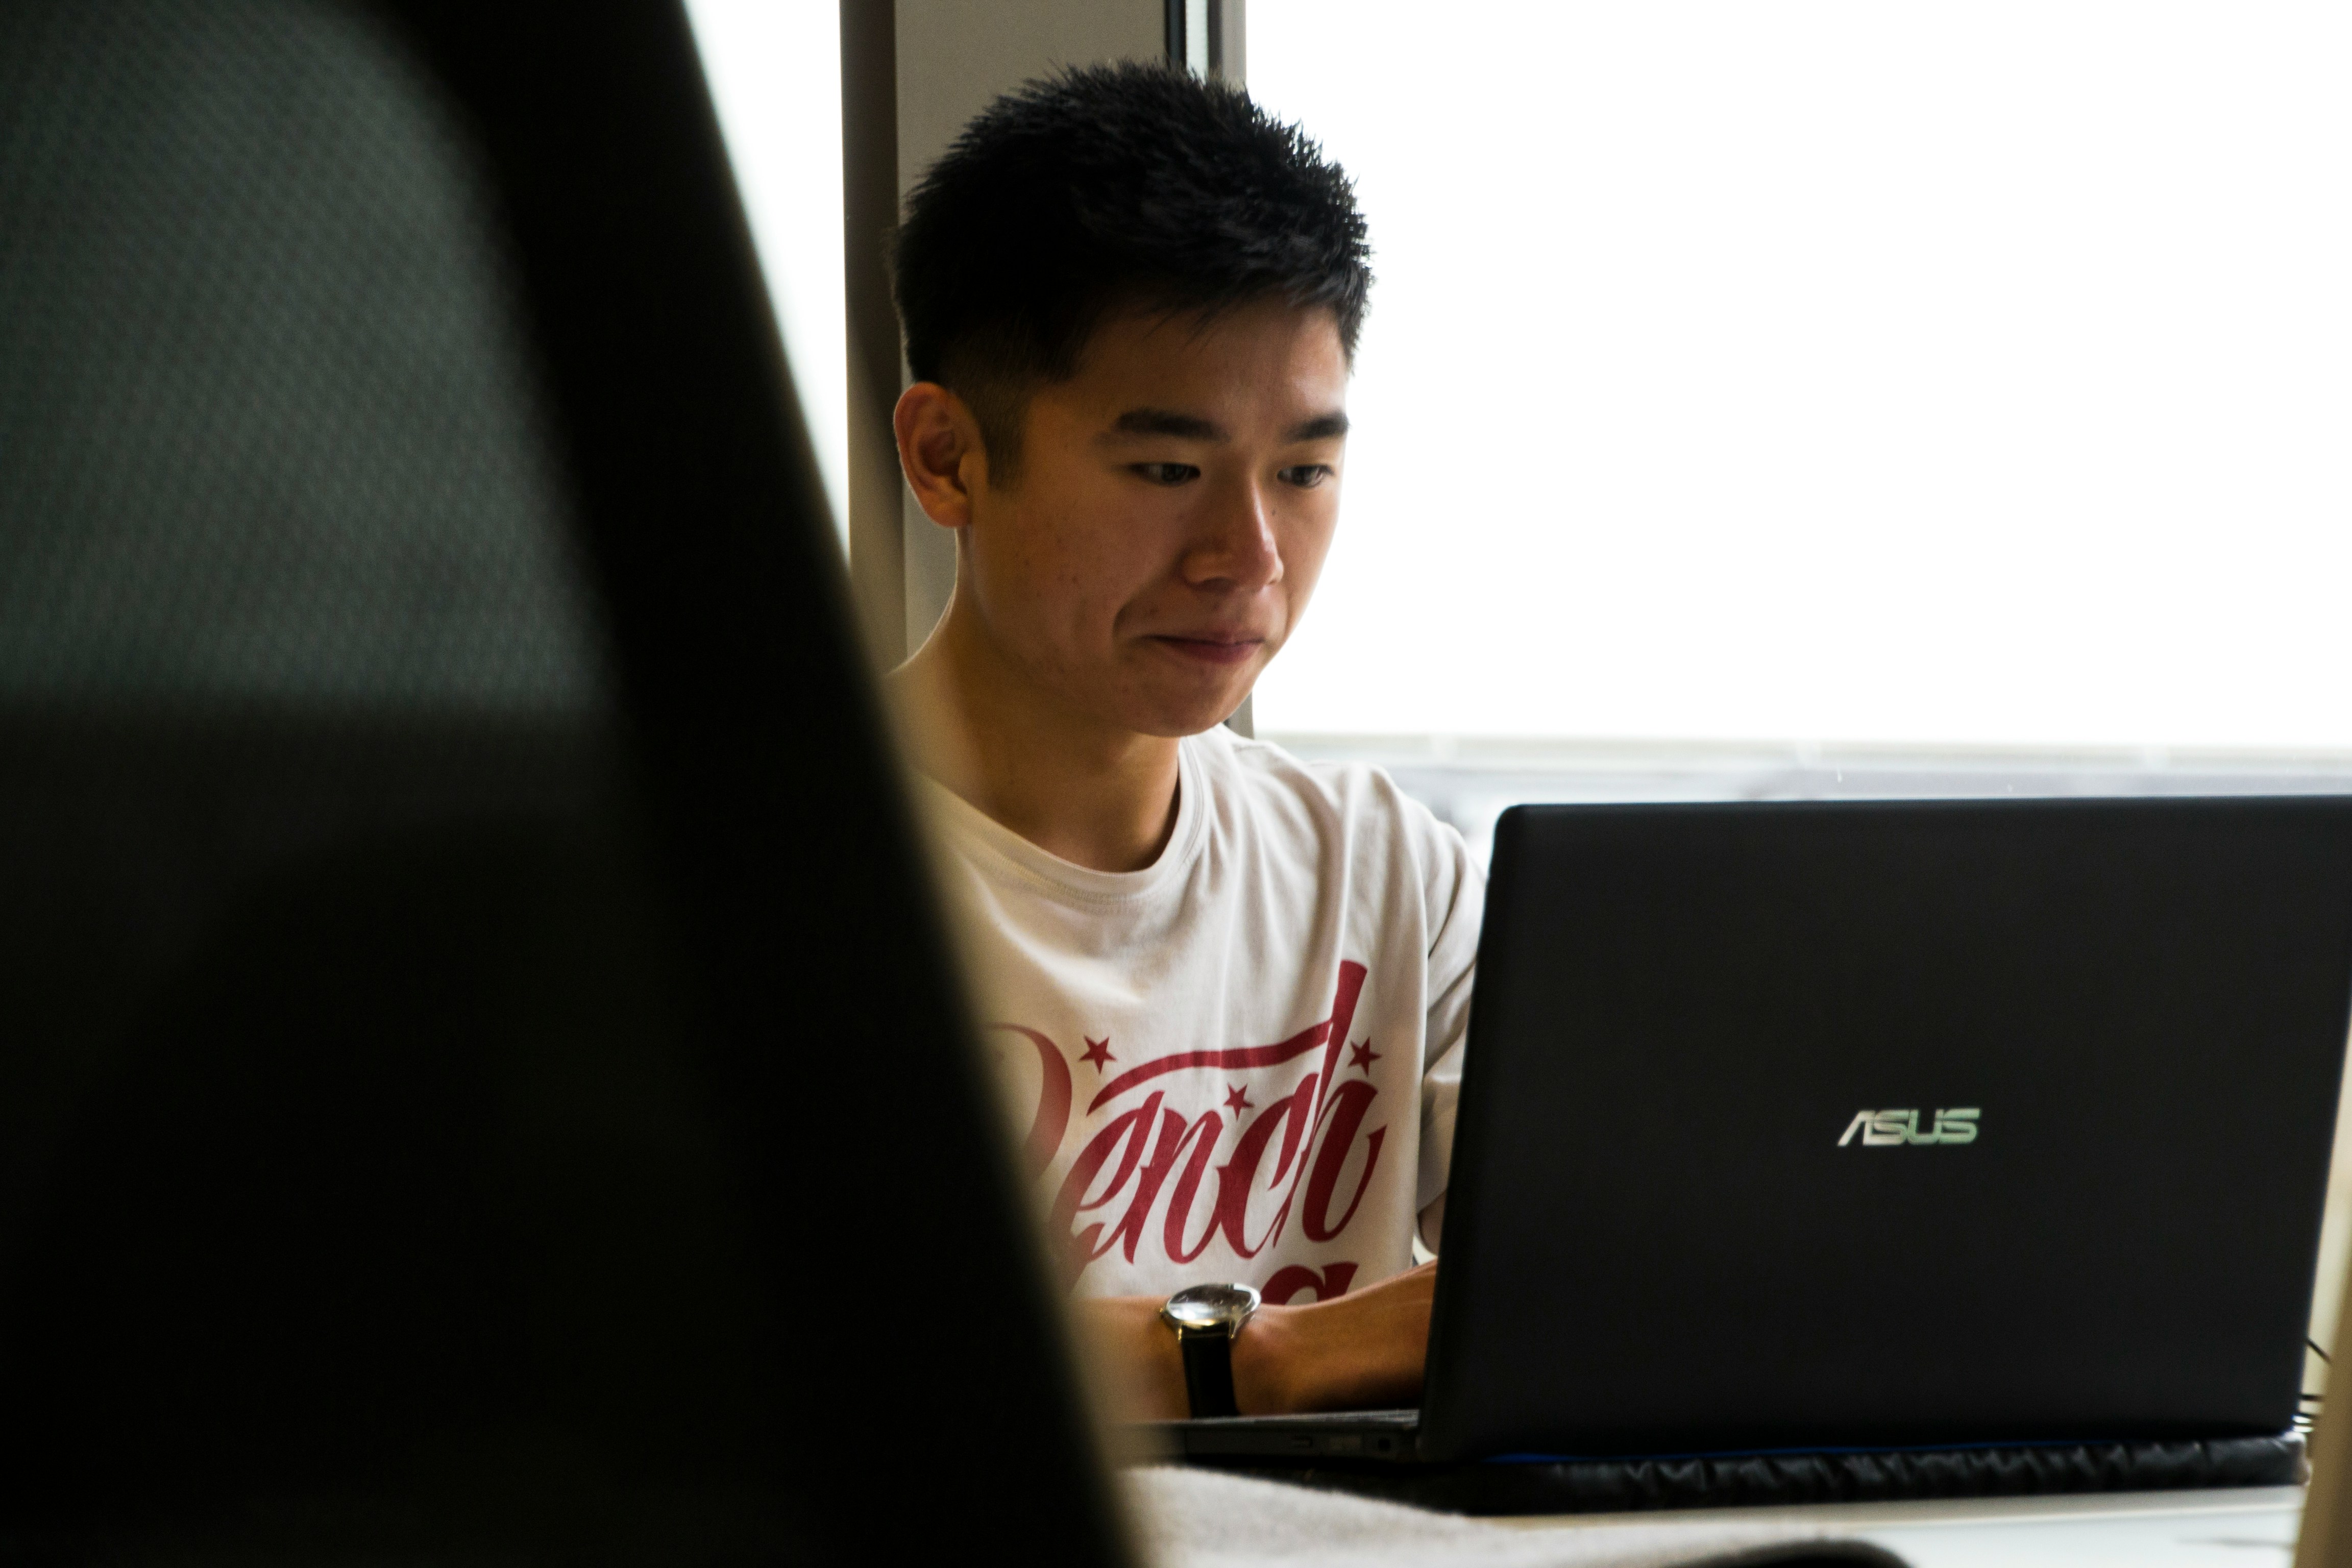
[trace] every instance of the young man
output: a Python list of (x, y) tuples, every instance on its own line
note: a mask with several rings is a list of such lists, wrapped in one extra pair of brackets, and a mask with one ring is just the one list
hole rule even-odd
[[(1343, 173), (1234, 89), (1132, 65), (1068, 73), (999, 100), (972, 123), (911, 197), (897, 251), (897, 290), (914, 377), (895, 416), (903, 470), (927, 516), (957, 535), (957, 584), (941, 626), (893, 679), (971, 921), (979, 978), (1028, 1166), (1087, 1327), (1122, 1375), (1130, 1414), (1157, 1416), (1410, 1404), (1421, 1383), (1434, 1266), (1412, 1268), (1412, 1237), (1437, 1246), (1483, 887), (1460, 837), (1372, 769), (1310, 766), (1220, 728), (1299, 623), (1338, 523), (1350, 361), (1370, 281), (1364, 226)], [(1255, 1287), (1265, 1305), (1246, 1318), (1247, 1292), (1171, 1293), (1225, 1284)]]

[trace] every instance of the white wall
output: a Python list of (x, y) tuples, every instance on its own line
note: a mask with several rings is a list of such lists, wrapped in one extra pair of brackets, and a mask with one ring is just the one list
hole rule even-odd
[[(896, 0), (898, 59), (898, 154), (901, 193), (917, 182), (966, 122), (998, 95), (1061, 67), (1088, 65), (1122, 58), (1163, 58), (1166, 40), (1164, 0)], [(908, 493), (904, 500), (908, 647), (919, 647), (946, 607), (955, 575), (952, 536), (928, 520)]]

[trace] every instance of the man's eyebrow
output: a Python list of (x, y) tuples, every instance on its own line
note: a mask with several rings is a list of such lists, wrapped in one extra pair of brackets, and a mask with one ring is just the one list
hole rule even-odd
[[(1147, 407), (1129, 410), (1113, 421), (1112, 432), (1118, 435), (1154, 436), (1208, 441), (1223, 441), (1228, 438), (1225, 430), (1213, 421), (1171, 410)], [(1304, 421), (1286, 433), (1286, 441), (1295, 443), (1341, 438), (1349, 433), (1349, 422), (1345, 412), (1333, 412)]]
[(1128, 411), (1119, 416), (1112, 426), (1113, 432), (1123, 435), (1155, 436), (1209, 441), (1223, 441), (1228, 434), (1213, 421), (1171, 410), (1145, 407)]

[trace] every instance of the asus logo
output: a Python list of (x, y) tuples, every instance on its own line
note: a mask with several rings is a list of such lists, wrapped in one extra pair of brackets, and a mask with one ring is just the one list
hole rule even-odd
[(1979, 1109), (1937, 1110), (1930, 1131), (1919, 1131), (1920, 1113), (1917, 1110), (1860, 1110), (1838, 1141), (1839, 1147), (1846, 1146), (1859, 1132), (1863, 1145), (1876, 1146), (1970, 1143), (1978, 1138)]

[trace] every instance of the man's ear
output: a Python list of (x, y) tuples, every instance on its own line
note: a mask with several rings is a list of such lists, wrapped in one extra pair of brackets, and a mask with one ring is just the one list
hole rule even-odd
[(935, 382), (917, 382), (904, 390), (894, 409), (894, 426), (902, 468), (908, 482), (926, 515), (941, 526), (957, 530), (971, 523), (973, 491), (986, 484), (986, 460), (978, 423), (968, 405), (954, 393)]

